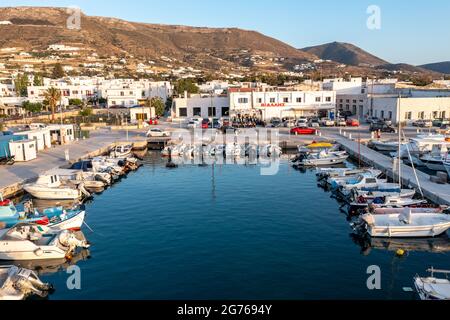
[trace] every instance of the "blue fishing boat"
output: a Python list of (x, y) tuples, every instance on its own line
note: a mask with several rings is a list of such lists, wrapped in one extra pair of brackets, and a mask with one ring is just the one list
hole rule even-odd
[(13, 202), (9, 200), (3, 200), (0, 195), (0, 229), (7, 229), (12, 227), (19, 223), (33, 223), (48, 226), (52, 231), (73, 230), (79, 230), (83, 224), (86, 212), (83, 207), (66, 210), (62, 207), (56, 207), (45, 209), (40, 212), (36, 209), (32, 209), (29, 204), (25, 211), (19, 212)]

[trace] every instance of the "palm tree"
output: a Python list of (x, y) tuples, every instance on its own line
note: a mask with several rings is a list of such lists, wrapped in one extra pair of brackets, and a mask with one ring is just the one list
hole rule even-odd
[(56, 120), (55, 119), (55, 113), (56, 107), (59, 102), (61, 98), (61, 93), (59, 89), (52, 87), (51, 86), (44, 94), (45, 100), (46, 100), (51, 110), (52, 114), (52, 121)]

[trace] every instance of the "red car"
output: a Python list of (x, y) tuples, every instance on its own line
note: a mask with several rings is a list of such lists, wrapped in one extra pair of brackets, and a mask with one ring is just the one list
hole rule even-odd
[(207, 119), (203, 120), (201, 125), (202, 127), (202, 129), (208, 129), (210, 124), (209, 120), (205, 120)]
[(360, 126), (360, 122), (359, 121), (355, 119), (350, 119), (349, 117), (346, 122), (347, 126), (355, 127), (359, 127)]
[(313, 128), (309, 128), (295, 127), (297, 128), (292, 128), (290, 131), (291, 134), (296, 135), (315, 135), (317, 131), (317, 130)]

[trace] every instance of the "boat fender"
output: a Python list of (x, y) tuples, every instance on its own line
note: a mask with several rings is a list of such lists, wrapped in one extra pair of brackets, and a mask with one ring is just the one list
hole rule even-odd
[(406, 251), (402, 249), (398, 249), (396, 252), (396, 255), (399, 257), (403, 257), (404, 255), (405, 257)]
[(34, 252), (35, 255), (39, 257), (42, 256), (43, 252), (44, 251), (40, 248), (37, 248)]

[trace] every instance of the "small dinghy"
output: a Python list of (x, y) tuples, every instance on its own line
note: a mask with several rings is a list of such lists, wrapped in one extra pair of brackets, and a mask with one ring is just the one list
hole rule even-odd
[(436, 214), (412, 213), (410, 209), (405, 209), (403, 213), (401, 214), (378, 215), (368, 214), (363, 215), (357, 223), (353, 224), (354, 229), (359, 231), (366, 232), (372, 237), (393, 238), (405, 238), (436, 237), (446, 232), (450, 227), (450, 215), (442, 214)]
[[(432, 268), (426, 271), (430, 273), (430, 277), (420, 277), (418, 274), (414, 279), (414, 284), (417, 292), (421, 300), (450, 300), (450, 281), (448, 278), (450, 274), (450, 270), (439, 270)], [(435, 277), (435, 274), (441, 274), (445, 275), (445, 279)]]
[(78, 239), (74, 232), (66, 230), (58, 232), (53, 232), (47, 227), (34, 224), (21, 223), (8, 230), (4, 235), (0, 237), (0, 260), (12, 261), (33, 260), (58, 259), (68, 259), (77, 248), (89, 248), (90, 246), (87, 241)]
[(110, 154), (111, 157), (116, 158), (122, 158), (131, 156), (133, 147), (131, 144), (126, 144), (128, 145), (118, 145), (113, 148)]
[(309, 154), (295, 162), (293, 166), (305, 167), (309, 167), (329, 165), (335, 165), (344, 163), (348, 159), (349, 155), (344, 151), (338, 151), (334, 152), (322, 151), (323, 152)]
[(371, 169), (367, 170), (361, 174), (351, 175), (343, 177), (330, 177), (327, 179), (327, 183), (334, 189), (336, 189), (342, 186), (350, 185), (354, 185), (359, 184), (362, 179), (362, 175), (364, 178), (368, 178), (377, 179), (377, 181), (380, 181), (387, 182), (387, 180), (381, 180), (377, 178), (382, 174), (382, 170)]
[(30, 296), (34, 295), (43, 298), (45, 298), (52, 289), (51, 285), (42, 282), (34, 271), (14, 266), (0, 266), (0, 300), (23, 300)]
[[(372, 141), (371, 144), (373, 147), (375, 149), (379, 151), (386, 152), (393, 152), (398, 151), (399, 147), (398, 141)], [(401, 143), (402, 146), (406, 145), (406, 143)]]

